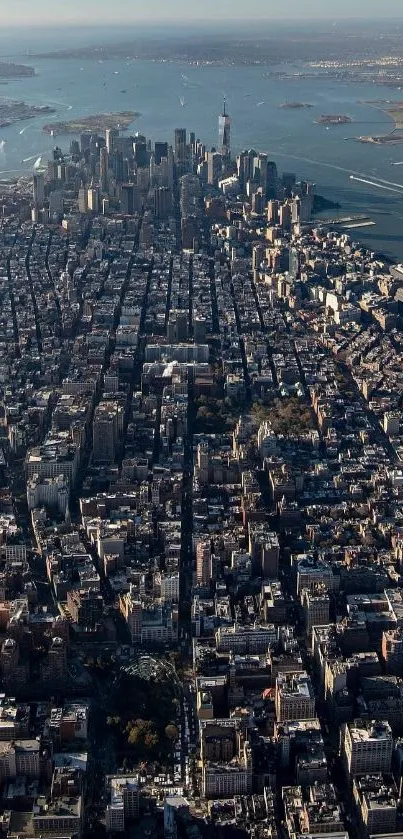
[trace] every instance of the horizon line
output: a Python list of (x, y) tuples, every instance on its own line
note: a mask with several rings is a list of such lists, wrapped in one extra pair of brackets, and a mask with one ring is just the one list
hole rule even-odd
[(88, 27), (92, 29), (117, 28), (126, 28), (133, 25), (144, 24), (150, 26), (166, 25), (177, 28), (184, 27), (188, 25), (225, 23), (226, 26), (241, 24), (248, 24), (250, 29), (262, 22), (270, 23), (274, 22), (288, 24), (288, 25), (314, 22), (321, 23), (351, 23), (355, 21), (380, 22), (403, 21), (403, 14), (390, 16), (374, 15), (370, 17), (366, 15), (356, 15), (349, 17), (339, 17), (335, 16), (321, 17), (315, 15), (298, 18), (289, 18), (277, 16), (268, 16), (254, 17), (252, 22), (250, 18), (236, 17), (229, 19), (225, 16), (221, 17), (191, 18), (186, 19), (180, 18), (139, 18), (125, 21), (107, 20), (95, 24), (90, 20), (51, 20), (47, 22), (36, 19), (19, 23), (14, 22), (3, 24), (1, 29), (25, 29), (37, 28), (46, 29), (68, 24), (74, 27), (81, 28)]

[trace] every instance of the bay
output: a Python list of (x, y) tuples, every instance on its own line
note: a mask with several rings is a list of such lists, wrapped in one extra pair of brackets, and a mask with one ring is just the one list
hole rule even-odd
[[(127, 39), (128, 35), (120, 30), (75, 30), (53, 31), (38, 29), (27, 32), (0, 32), (0, 58), (27, 63), (36, 68), (36, 77), (11, 80), (0, 88), (0, 95), (34, 104), (51, 104), (57, 113), (0, 129), (0, 178), (31, 172), (36, 157), (47, 157), (56, 143), (67, 150), (72, 137), (50, 137), (43, 132), (43, 123), (107, 111), (131, 110), (141, 112), (129, 132), (139, 131), (153, 140), (173, 140), (174, 129), (180, 126), (192, 130), (210, 147), (217, 143), (217, 120), (225, 95), (232, 120), (231, 136), (233, 154), (245, 147), (268, 152), (280, 171), (294, 171), (298, 177), (315, 181), (319, 194), (341, 203), (343, 216), (357, 211), (370, 214), (377, 226), (349, 232), (354, 239), (399, 261), (403, 261), (403, 167), (391, 164), (403, 162), (403, 146), (381, 146), (357, 143), (354, 136), (388, 133), (394, 126), (387, 115), (365, 103), (371, 100), (402, 99), (400, 92), (368, 83), (344, 83), (326, 79), (279, 79), (269, 74), (283, 70), (290, 74), (301, 71), (301, 65), (269, 66), (196, 66), (181, 62), (114, 59), (101, 62), (96, 59), (37, 59), (31, 54), (67, 46)], [(353, 120), (352, 124), (327, 127), (315, 122), (321, 114), (348, 114)], [(312, 104), (310, 109), (283, 109), (280, 104), (294, 101)], [(389, 182), (374, 186), (350, 180), (352, 174), (363, 179)]]

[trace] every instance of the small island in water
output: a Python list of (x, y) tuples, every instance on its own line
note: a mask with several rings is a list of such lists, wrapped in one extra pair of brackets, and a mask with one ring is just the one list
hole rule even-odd
[(278, 107), (282, 109), (308, 109), (313, 107), (313, 105), (309, 103), (293, 102), (283, 102), (285, 103), (281, 103)]
[(117, 129), (124, 130), (128, 128), (136, 118), (140, 117), (140, 113), (135, 111), (126, 111), (117, 113), (106, 113), (74, 118), (70, 120), (44, 124), (43, 131), (51, 135), (62, 134), (95, 133), (103, 132), (108, 129)]
[(6, 99), (0, 99), (0, 127), (3, 128), (14, 124), (20, 121), (34, 118), (43, 115), (55, 113), (55, 108), (47, 105), (30, 105), (22, 101), (13, 101)]
[(342, 115), (336, 114), (338, 115), (322, 115), (316, 120), (317, 124), (326, 125), (344, 125), (352, 123), (352, 118), (346, 115)]
[(4, 61), (0, 61), (0, 80), (27, 77), (32, 77), (36, 75), (34, 68), (26, 65), (22, 65), (11, 62)]

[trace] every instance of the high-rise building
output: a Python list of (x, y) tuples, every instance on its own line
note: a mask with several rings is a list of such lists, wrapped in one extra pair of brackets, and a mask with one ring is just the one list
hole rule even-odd
[(290, 203), (286, 202), (280, 206), (279, 213), (279, 224), (282, 229), (286, 231), (291, 229), (291, 207)]
[(390, 773), (393, 749), (393, 737), (389, 722), (383, 721), (354, 720), (354, 722), (344, 724), (341, 729), (340, 736), (341, 755), (347, 772), (350, 776), (379, 772)]
[(298, 278), (300, 270), (300, 255), (298, 249), (294, 247), (290, 247), (289, 252), (289, 273), (294, 279)]
[(197, 449), (197, 462), (198, 478), (201, 483), (205, 485), (208, 481), (209, 469), (209, 448), (208, 443), (199, 443)]
[(52, 682), (55, 686), (62, 687), (67, 674), (67, 652), (66, 645), (63, 639), (58, 637), (53, 637), (47, 658), (41, 668), (41, 676), (45, 681)]
[(315, 716), (315, 697), (313, 687), (310, 678), (306, 672), (301, 672), (279, 673), (276, 680), (275, 704), (277, 721), (281, 722), (289, 720), (302, 720), (313, 719)]
[(279, 218), (279, 201), (271, 199), (268, 204), (267, 211), (267, 216), (269, 224), (274, 224), (274, 225), (278, 224)]
[(268, 162), (267, 155), (262, 153), (261, 153), (254, 158), (253, 173), (253, 179), (257, 185), (261, 188), (264, 199), (266, 199), (267, 191)]
[(261, 565), (259, 570), (264, 579), (276, 579), (278, 575), (280, 548), (278, 537), (276, 533), (268, 532), (266, 535), (266, 539), (261, 549)]
[(146, 139), (140, 135), (135, 138), (133, 145), (135, 162), (137, 167), (141, 168), (149, 166), (149, 152), (148, 154)]
[(199, 227), (198, 220), (195, 215), (189, 215), (181, 219), (181, 229), (182, 247), (185, 249), (193, 249), (195, 244), (195, 240), (197, 236), (199, 231)]
[(0, 670), (2, 678), (2, 684), (7, 691), (14, 690), (26, 685), (28, 678), (28, 665), (19, 662), (19, 647), (17, 642), (12, 638), (6, 638), (1, 647), (0, 654)]
[(171, 309), (168, 320), (167, 329), (167, 335), (168, 341), (173, 342), (173, 343), (186, 341), (188, 337), (188, 310), (178, 309)]
[(217, 152), (208, 152), (208, 184), (215, 185), (222, 171), (222, 163), (223, 159), (221, 154)]
[(83, 187), (79, 189), (78, 196), (78, 209), (79, 213), (86, 213), (88, 209), (87, 188)]
[(267, 166), (267, 199), (274, 199), (277, 197), (278, 175), (276, 163), (272, 161), (268, 161)]
[(91, 186), (87, 191), (87, 204), (89, 212), (98, 213), (99, 211), (99, 190)]
[(306, 223), (311, 219), (313, 204), (313, 192), (312, 194), (294, 197), (292, 203), (292, 223)]
[(100, 188), (102, 193), (108, 193), (108, 188), (109, 156), (106, 146), (100, 149)]
[(120, 185), (120, 192), (121, 212), (127, 215), (132, 215), (140, 210), (140, 192), (137, 185), (128, 183)]
[(140, 597), (131, 586), (130, 592), (120, 598), (120, 607), (123, 615), (127, 623), (133, 644), (141, 641), (142, 623), (142, 606)]
[(282, 184), (287, 194), (290, 195), (296, 183), (296, 177), (295, 173), (283, 172), (282, 177)]
[(172, 190), (166, 186), (156, 187), (154, 191), (154, 216), (159, 219), (167, 219), (172, 211)]
[(116, 412), (108, 406), (99, 405), (95, 412), (93, 426), (93, 457), (95, 462), (113, 462), (115, 458), (117, 435), (117, 419)]
[(182, 173), (185, 171), (187, 162), (187, 150), (186, 133), (186, 129), (179, 128), (181, 129), (175, 129), (174, 136), (174, 152), (175, 162), (178, 167), (180, 172)]
[(362, 835), (368, 836), (381, 835), (392, 835), (396, 830), (398, 803), (398, 794), (390, 778), (381, 773), (377, 773), (354, 779), (353, 786), (353, 797), (360, 816), (360, 823), (363, 828)]
[(119, 129), (106, 129), (105, 135), (106, 137), (106, 147), (109, 154), (115, 151), (117, 143), (116, 142), (119, 136)]
[(43, 208), (45, 200), (45, 194), (44, 173), (35, 173), (33, 177), (33, 199), (35, 207), (39, 208), (39, 209)]
[(330, 618), (329, 612), (330, 608), (330, 601), (329, 594), (326, 588), (323, 584), (319, 584), (311, 589), (304, 589), (301, 594), (301, 599), (304, 615), (306, 634), (310, 638), (314, 626), (328, 625)]
[(110, 801), (106, 809), (106, 825), (108, 832), (125, 832), (125, 819), (132, 819), (138, 817), (139, 809), (139, 795), (138, 776), (128, 776), (108, 777), (110, 797)]
[(88, 133), (84, 133), (80, 135), (80, 150), (82, 155), (84, 155), (86, 151), (90, 149), (90, 136), (92, 136)]
[(210, 539), (199, 539), (196, 544), (196, 582), (203, 585), (209, 585), (212, 578), (212, 567), (211, 544)]
[(398, 627), (396, 628), (384, 631), (382, 637), (382, 656), (385, 663), (387, 672), (398, 675), (403, 671), (403, 634), (402, 627)]
[(155, 164), (158, 165), (160, 164), (162, 159), (168, 157), (168, 142), (155, 142), (154, 152)]
[(254, 169), (254, 160), (258, 154), (252, 149), (248, 151), (244, 150), (238, 155), (237, 160), (238, 179), (240, 184), (241, 191), (243, 194), (246, 190), (247, 183), (253, 179)]
[(231, 121), (229, 116), (226, 111), (226, 100), (224, 99), (223, 113), (219, 115), (218, 122), (218, 129), (219, 149), (221, 153), (224, 157), (230, 157), (230, 131)]
[(120, 151), (114, 151), (110, 156), (110, 164), (112, 172), (116, 182), (120, 184), (124, 182), (125, 178), (125, 171), (123, 153)]

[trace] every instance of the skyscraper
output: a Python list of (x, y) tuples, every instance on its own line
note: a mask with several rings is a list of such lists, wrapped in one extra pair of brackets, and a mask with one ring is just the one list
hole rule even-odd
[(278, 176), (276, 163), (272, 161), (268, 161), (267, 166), (267, 199), (275, 199), (277, 195), (277, 188)]
[(100, 148), (100, 187), (102, 193), (107, 193), (109, 186), (108, 182), (109, 162), (109, 157), (108, 152), (106, 147)]
[(154, 214), (156, 218), (165, 219), (169, 216), (172, 210), (172, 192), (170, 188), (165, 186), (155, 188), (154, 193)]
[(106, 129), (105, 136), (106, 134), (106, 145), (108, 153), (111, 154), (116, 148), (116, 142), (119, 136), (119, 130), (111, 128), (112, 129)]
[(181, 129), (175, 129), (174, 138), (174, 147), (175, 163), (183, 173), (186, 164), (187, 156), (186, 129), (179, 128)]
[(113, 463), (116, 451), (117, 429), (117, 419), (116, 412), (110, 409), (108, 405), (100, 404), (97, 408), (94, 415), (93, 432), (93, 458), (96, 463)]
[(196, 582), (203, 585), (208, 585), (212, 578), (212, 568), (211, 545), (210, 540), (206, 539), (199, 539), (196, 544)]
[(215, 152), (208, 152), (208, 184), (212, 185), (216, 183), (222, 171), (222, 154)]
[(262, 189), (262, 193), (264, 198), (266, 198), (267, 192), (268, 161), (266, 154), (260, 153), (254, 159), (254, 164), (253, 179)]
[(33, 175), (33, 200), (36, 207), (40, 209), (44, 206), (45, 196), (45, 192), (44, 173), (39, 173)]
[(138, 187), (134, 184), (126, 183), (128, 184), (122, 184), (120, 188), (120, 192), (121, 212), (127, 215), (132, 215), (140, 209), (140, 192)]
[(252, 149), (248, 151), (244, 150), (237, 157), (237, 164), (238, 176), (241, 190), (244, 194), (246, 190), (247, 182), (253, 179), (254, 167), (254, 160), (258, 153)]
[(229, 116), (226, 112), (226, 102), (224, 98), (223, 112), (219, 115), (218, 122), (219, 151), (223, 156), (228, 157), (230, 156), (230, 129), (231, 121)]
[(168, 142), (155, 142), (155, 150), (154, 154), (155, 160), (155, 164), (158, 165), (160, 164), (162, 159), (168, 157)]
[(125, 180), (125, 171), (123, 154), (119, 151), (115, 151), (110, 157), (110, 163), (113, 174), (115, 179), (117, 183), (122, 184)]

